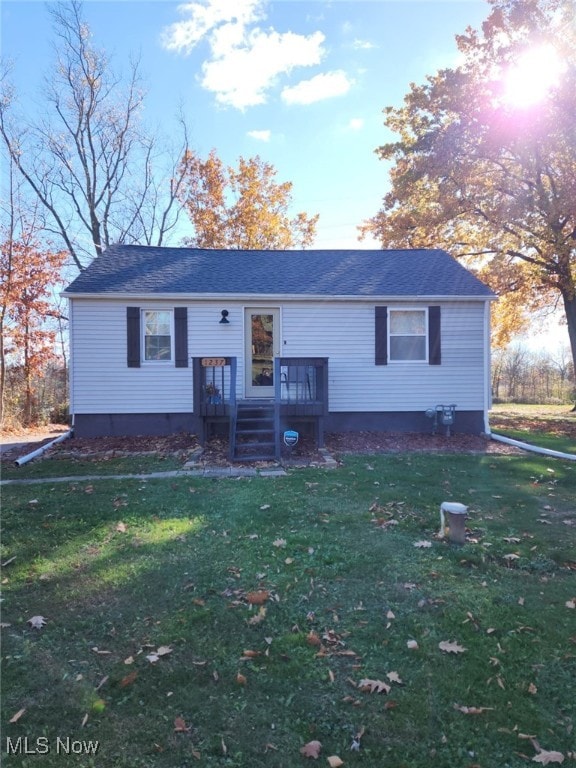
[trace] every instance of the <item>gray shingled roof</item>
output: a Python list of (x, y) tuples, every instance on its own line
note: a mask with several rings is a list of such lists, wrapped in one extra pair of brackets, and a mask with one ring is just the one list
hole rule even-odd
[(279, 251), (217, 250), (126, 245), (112, 245), (67, 287), (67, 295), (106, 294), (160, 295), (167, 294), (345, 296), (371, 297), (376, 296), (462, 296), (484, 298), (493, 296), (492, 291), (446, 252), (438, 249), (424, 250), (309, 250)]

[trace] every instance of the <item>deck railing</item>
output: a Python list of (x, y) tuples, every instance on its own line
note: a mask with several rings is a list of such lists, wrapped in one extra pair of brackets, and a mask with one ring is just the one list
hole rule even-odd
[(204, 357), (202, 358), (193, 358), (194, 393), (195, 411), (198, 403), (200, 413), (204, 416), (227, 416), (231, 407), (236, 404), (236, 388), (237, 357)]
[(300, 409), (303, 414), (322, 415), (328, 411), (328, 358), (288, 357), (280, 357), (275, 359), (275, 399), (282, 406), (291, 406), (290, 410), (294, 413)]
[[(328, 412), (328, 358), (310, 357), (279, 357), (274, 359), (274, 401), (278, 419), (284, 424), (290, 419), (298, 421), (315, 421), (318, 446), (323, 444), (323, 421)], [(209, 424), (228, 422), (233, 428), (237, 407), (237, 357), (196, 357), (192, 359), (194, 410), (196, 415), (202, 418), (203, 442), (205, 437), (205, 431)]]

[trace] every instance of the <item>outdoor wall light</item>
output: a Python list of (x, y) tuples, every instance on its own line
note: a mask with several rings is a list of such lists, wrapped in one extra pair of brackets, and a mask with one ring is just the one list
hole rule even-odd
[(219, 322), (221, 324), (229, 324), (230, 322), (228, 319), (229, 312), (225, 309), (224, 308), (221, 312), (221, 316), (222, 316)]

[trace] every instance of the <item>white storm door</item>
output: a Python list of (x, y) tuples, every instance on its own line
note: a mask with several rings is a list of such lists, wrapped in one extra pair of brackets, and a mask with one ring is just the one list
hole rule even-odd
[(247, 398), (274, 398), (274, 358), (280, 354), (280, 308), (245, 308), (245, 394)]

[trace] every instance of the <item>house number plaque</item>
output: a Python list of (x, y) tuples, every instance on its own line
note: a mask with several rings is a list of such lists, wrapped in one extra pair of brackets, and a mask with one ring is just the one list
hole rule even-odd
[(226, 358), (216, 357), (210, 357), (206, 358), (202, 358), (201, 363), (203, 367), (224, 367), (226, 364)]

